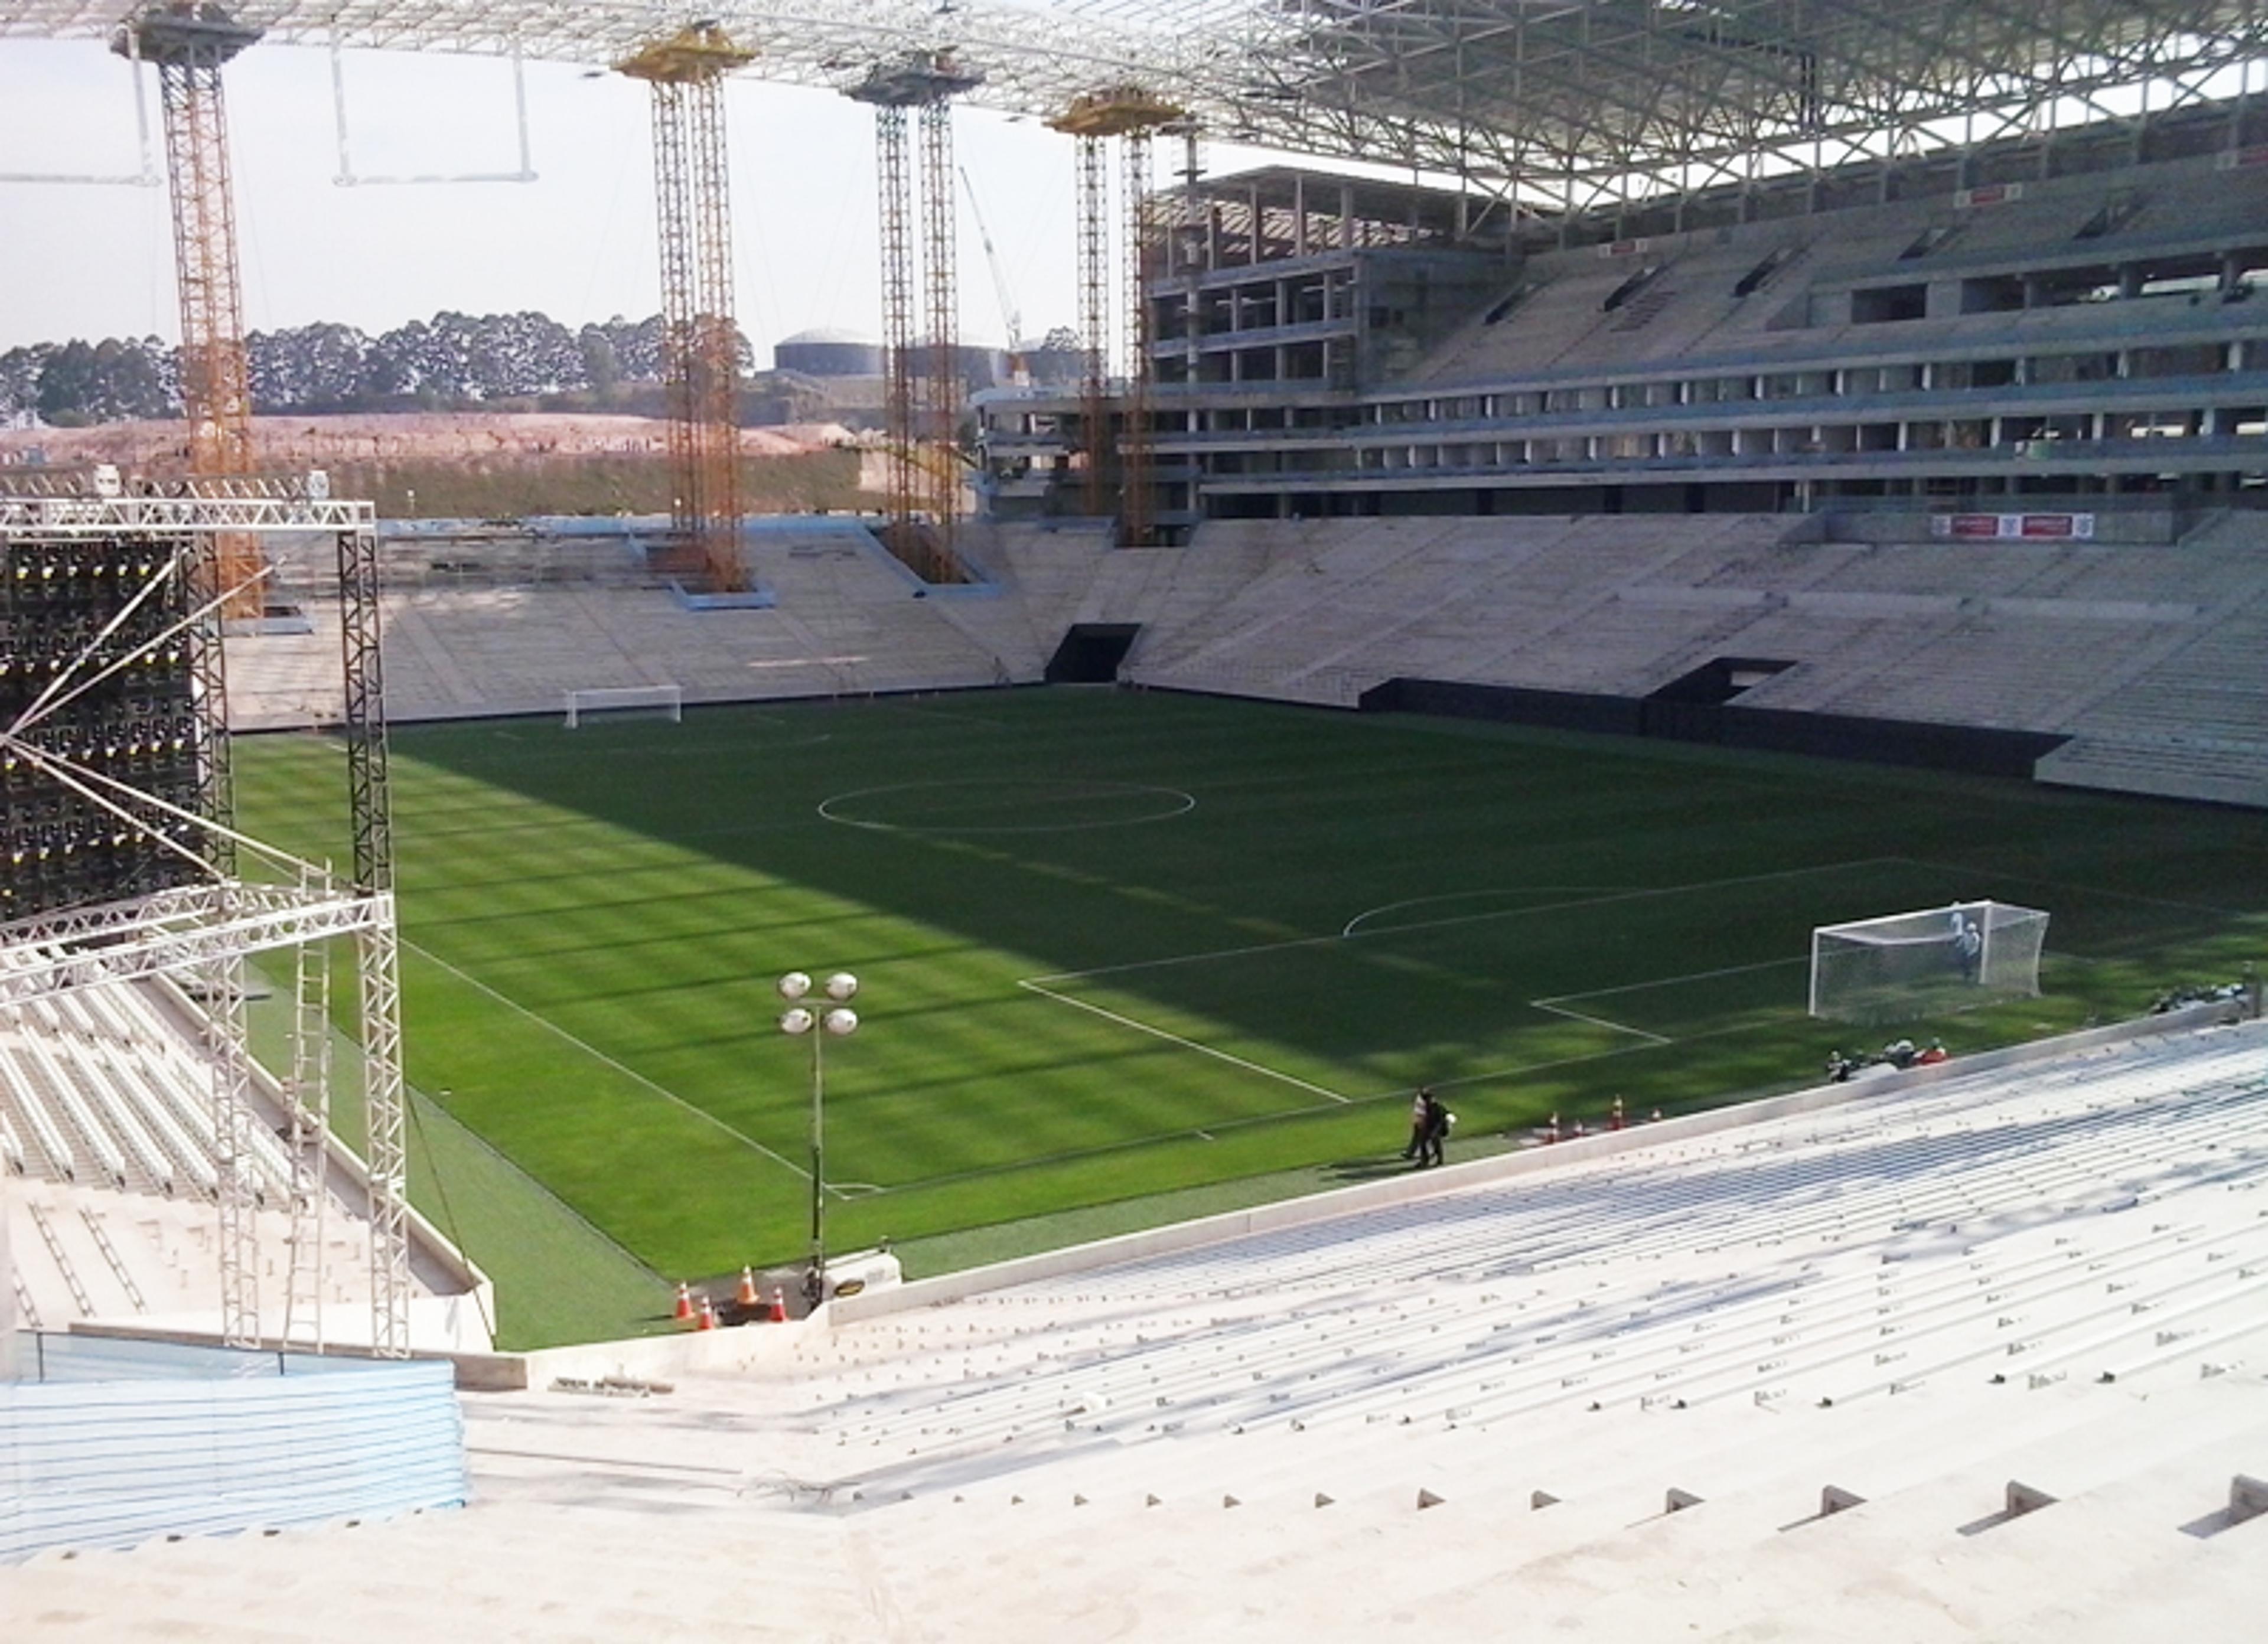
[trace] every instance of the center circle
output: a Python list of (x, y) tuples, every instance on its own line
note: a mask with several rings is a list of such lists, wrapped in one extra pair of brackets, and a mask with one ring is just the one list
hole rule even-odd
[(908, 783), (859, 789), (831, 796), (819, 804), (818, 814), (834, 823), (873, 830), (943, 834), (1038, 833), (1123, 826), (1169, 819), (1194, 810), (1197, 801), (1188, 792), (1167, 787), (1069, 779), (962, 779)]

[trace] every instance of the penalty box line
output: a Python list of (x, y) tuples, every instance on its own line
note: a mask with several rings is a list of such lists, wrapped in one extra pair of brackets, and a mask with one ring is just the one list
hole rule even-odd
[(1666, 1046), (1680, 1042), (1674, 1038), (1663, 1036), (1605, 1017), (1567, 1009), (1565, 1002), (1592, 1000), (1808, 963), (1800, 956), (1649, 980), (1644, 981), (1529, 1000), (1530, 1007), (1643, 1039), (1655, 1046)]
[(1136, 1018), (1049, 988), (1043, 984), (1056, 978), (1019, 979), (1018, 986), (1046, 998), (1097, 1016), (1114, 1024), (1324, 1097), (1334, 1104), (1349, 1105), (1356, 1099), (1279, 1069), (1216, 1048)]

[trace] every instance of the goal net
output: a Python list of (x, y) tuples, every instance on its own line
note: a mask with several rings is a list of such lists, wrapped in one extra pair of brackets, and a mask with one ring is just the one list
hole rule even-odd
[(1973, 1007), (1991, 997), (2037, 995), (2038, 967), (2050, 914), (2043, 911), (1986, 900), (1819, 928), (1813, 932), (1809, 1009), (1811, 1016), (1858, 1022), (1893, 1022)]
[(565, 692), (565, 728), (572, 730), (595, 718), (625, 716), (663, 717), (674, 723), (682, 722), (682, 689), (675, 685), (653, 686), (573, 689)]

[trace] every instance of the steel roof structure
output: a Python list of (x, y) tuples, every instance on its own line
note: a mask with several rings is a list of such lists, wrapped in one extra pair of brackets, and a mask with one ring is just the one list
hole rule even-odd
[[(692, 10), (674, 0), (243, 0), (230, 11), (276, 42), (320, 47), (432, 51), (608, 66), (695, 20), (712, 20), (761, 55), (747, 73), (773, 81), (844, 89), (909, 52), (945, 52), (983, 81), (971, 103), (1046, 117), (1097, 88), (1138, 84), (1187, 107), (1210, 136), (1324, 158), (1384, 162), (1462, 180), (1466, 187), (1544, 209), (1572, 209), (2116, 118), (2255, 90), (2268, 48), (2268, 0), (720, 0)], [(134, 7), (116, 0), (0, 0), (0, 37), (107, 39)]]

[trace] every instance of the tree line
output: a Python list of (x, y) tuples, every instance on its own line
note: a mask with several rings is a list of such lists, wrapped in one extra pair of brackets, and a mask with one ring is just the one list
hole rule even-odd
[[(482, 315), (446, 312), (372, 336), (351, 326), (324, 322), (247, 335), (247, 355), (254, 409), (259, 413), (305, 414), (481, 408), (547, 409), (631, 408), (648, 398), (661, 372), (662, 328), (659, 315), (634, 320), (621, 317), (573, 329), (537, 312)], [(179, 349), (151, 336), (39, 343), (0, 352), (0, 422), (31, 414), (53, 427), (174, 416), (181, 412)], [(752, 355), (744, 337), (740, 347), (745, 371)]]

